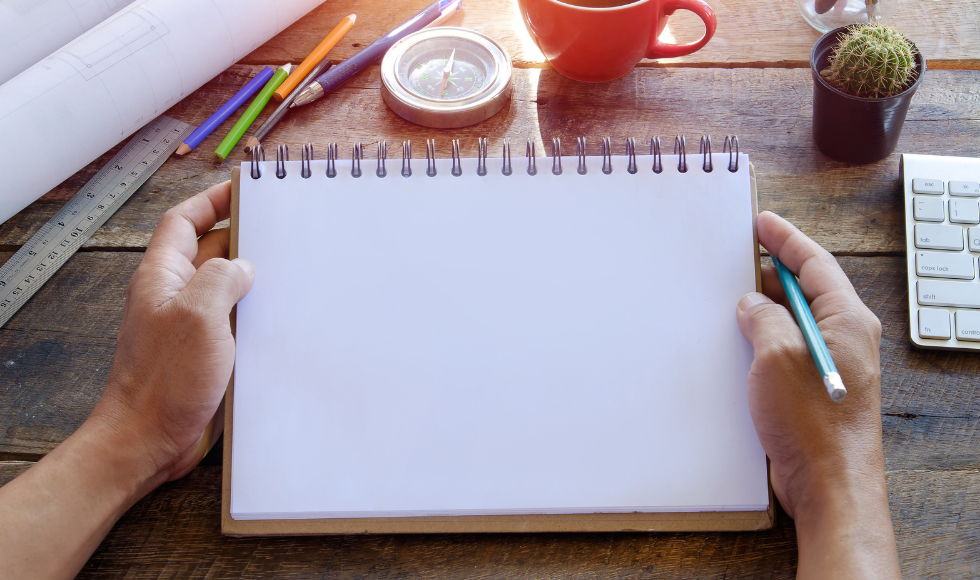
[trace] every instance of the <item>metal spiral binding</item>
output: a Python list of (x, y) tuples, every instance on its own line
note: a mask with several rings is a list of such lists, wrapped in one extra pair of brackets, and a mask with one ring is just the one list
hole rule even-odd
[(378, 163), (376, 173), (377, 177), (382, 178), (387, 175), (385, 163), (387, 155), (387, 146), (385, 140), (380, 140), (378, 144)]
[(661, 147), (661, 142), (659, 136), (651, 138), (650, 147), (651, 156), (653, 157), (653, 162), (652, 169), (655, 174), (660, 174), (663, 170)]
[(312, 174), (310, 165), (313, 158), (313, 147), (312, 143), (303, 144), (301, 164), (301, 178), (308, 179)]
[[(739, 171), (739, 141), (737, 135), (726, 135), (722, 152), (729, 154), (728, 170), (733, 173)], [(710, 135), (702, 135), (699, 144), (699, 153), (702, 157), (702, 170), (708, 174), (714, 170)], [(587, 139), (579, 135), (576, 139), (576, 172), (581, 175), (587, 174)], [(664, 171), (661, 138), (656, 136), (650, 139), (650, 152), (652, 159), (652, 171), (657, 174)], [(252, 179), (262, 178), (262, 164), (265, 160), (264, 147), (260, 144), (251, 150), (250, 175)], [(635, 138), (630, 137), (625, 140), (626, 169), (631, 175), (639, 172)], [(302, 145), (300, 176), (305, 179), (311, 177), (314, 151), (312, 142)], [(600, 142), (600, 151), (602, 159), (601, 171), (605, 174), (613, 173), (611, 137), (606, 136)], [(675, 136), (674, 153), (678, 158), (677, 169), (681, 174), (688, 171), (685, 135)], [(463, 175), (460, 139), (451, 139), (451, 174), (456, 177)], [(289, 160), (289, 149), (287, 144), (279, 144), (276, 153), (276, 177), (283, 180), (287, 175), (286, 165)], [(488, 139), (481, 136), (478, 140), (477, 175), (487, 176), (488, 150)], [(362, 176), (361, 163), (364, 159), (363, 146), (359, 141), (352, 144), (351, 174), (355, 179)], [(426, 139), (426, 175), (432, 177), (437, 176), (437, 164), (434, 139)], [(338, 144), (328, 143), (326, 176), (330, 178), (337, 177), (336, 164), (340, 161)], [(553, 137), (552, 142), (552, 174), (561, 175), (563, 171), (561, 141), (560, 137)], [(510, 139), (506, 138), (502, 142), (502, 174), (509, 177), (513, 172)], [(527, 173), (533, 176), (537, 174), (536, 151), (536, 139), (529, 138), (526, 145), (527, 163)], [(402, 161), (401, 176), (408, 177), (412, 176), (411, 163), (412, 152), (410, 139), (402, 143)], [(382, 178), (386, 176), (387, 142), (379, 139), (376, 176)]]
[(403, 141), (403, 156), (401, 174), (404, 177), (410, 177), (412, 174), (410, 163), (411, 159), (411, 142), (411, 140)]
[(554, 136), (553, 141), (553, 162), (552, 173), (555, 175), (562, 175), (561, 154), (561, 143), (560, 138)]
[(612, 151), (611, 140), (608, 136), (603, 138), (600, 148), (603, 161), (602, 162), (602, 172), (605, 174), (612, 174)]
[(437, 175), (435, 164), (435, 148), (433, 139), (426, 139), (426, 163), (427, 161), (426, 176), (433, 177)]
[(681, 173), (686, 173), (688, 169), (686, 158), (686, 144), (685, 137), (683, 135), (675, 137), (674, 152), (675, 155), (679, 155), (678, 164), (678, 171)]
[(484, 177), (487, 173), (486, 163), (487, 157), (487, 139), (484, 137), (480, 137), (478, 141), (478, 157), (477, 174)]
[(505, 138), (503, 143), (502, 164), (502, 174), (509, 177), (512, 173), (511, 155), (510, 146), (510, 141), (508, 137), (506, 140)]
[(706, 135), (702, 135), (699, 147), (699, 154), (703, 154), (703, 164), (702, 168), (704, 172), (709, 173), (713, 171), (713, 165), (711, 157), (711, 143), (710, 136)]
[(626, 139), (626, 154), (628, 158), (627, 170), (629, 174), (634, 174), (638, 171), (636, 154), (635, 139), (631, 137)]
[(260, 161), (265, 162), (265, 157), (264, 150), (260, 143), (260, 145), (252, 149), (251, 155), (250, 174), (252, 179), (258, 179), (262, 176), (261, 170)]
[(536, 163), (535, 142), (533, 138), (528, 140), (527, 145), (527, 150), (528, 164), (527, 173), (532, 176), (537, 174)]
[(285, 162), (289, 160), (288, 145), (284, 144), (280, 144), (277, 148), (276, 171), (276, 176), (278, 179), (282, 179), (286, 177)]
[(362, 144), (358, 142), (352, 145), (352, 166), (351, 173), (352, 177), (357, 178), (361, 177), (362, 173), (360, 165), (363, 154)]
[(452, 139), (451, 146), (452, 165), (451, 172), (452, 176), (458, 177), (462, 175), (461, 165), (460, 148), (459, 139)]
[(738, 155), (739, 143), (737, 135), (726, 136), (722, 151), (729, 153), (729, 159), (728, 170), (733, 173), (738, 171), (739, 166)]
[(337, 176), (337, 173), (335, 163), (338, 158), (338, 147), (337, 143), (332, 143), (328, 145), (328, 154), (326, 174), (327, 178), (333, 178)]

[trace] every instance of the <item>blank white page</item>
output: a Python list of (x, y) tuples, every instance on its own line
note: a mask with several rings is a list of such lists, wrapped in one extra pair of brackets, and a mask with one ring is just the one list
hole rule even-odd
[(675, 157), (664, 156), (664, 173), (653, 174), (648, 156), (640, 156), (640, 172), (628, 174), (624, 158), (615, 158), (611, 175), (600, 172), (601, 159), (589, 158), (587, 175), (575, 172), (574, 158), (566, 158), (564, 174), (552, 175), (550, 159), (539, 159), (538, 175), (527, 176), (523, 160), (514, 159), (515, 173), (505, 177), (491, 158), (489, 176), (476, 176), (476, 160), (463, 160), (463, 177), (450, 175), (450, 160), (438, 160), (436, 177), (425, 176), (425, 161), (414, 160), (412, 177), (402, 177), (391, 159), (387, 178), (376, 178), (374, 162), (364, 161), (362, 178), (351, 178), (349, 160), (338, 164), (339, 176), (327, 179), (325, 161), (312, 162), (313, 177), (302, 179), (298, 162), (287, 162), (287, 177), (276, 179), (274, 162), (263, 163), (264, 177), (254, 181), (242, 165), (238, 254), (255, 264), (256, 283), (238, 307), (230, 514), (236, 519), (499, 514), (763, 510), (769, 505), (766, 460), (750, 418), (745, 391), (752, 349), (739, 332), (734, 312), (740, 296), (755, 289), (754, 219), (747, 157), (742, 156), (739, 173), (727, 172), (728, 154), (716, 156), (711, 174), (693, 163), (686, 174), (677, 173)]

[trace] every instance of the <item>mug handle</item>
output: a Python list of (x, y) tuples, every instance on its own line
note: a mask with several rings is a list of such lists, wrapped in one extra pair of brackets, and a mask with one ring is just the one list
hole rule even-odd
[(704, 22), (706, 29), (702, 38), (695, 42), (684, 44), (676, 44), (661, 42), (658, 37), (653, 39), (646, 53), (644, 58), (667, 58), (678, 57), (692, 53), (702, 48), (712, 37), (717, 27), (716, 16), (712, 8), (705, 2), (701, 0), (667, 0), (664, 4), (664, 15), (670, 15), (680, 8), (691, 11), (698, 15)]

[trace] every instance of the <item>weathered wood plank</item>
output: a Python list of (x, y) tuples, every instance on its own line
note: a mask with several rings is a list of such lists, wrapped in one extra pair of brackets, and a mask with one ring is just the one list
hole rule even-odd
[[(86, 418), (101, 394), (109, 374), (128, 281), (143, 255), (137, 252), (94, 253), (83, 251), (72, 258), (0, 331), (0, 439), (0, 455), (38, 455), (46, 453), (72, 433)], [(0, 259), (6, 260), (11, 254), (2, 253)]]
[[(717, 14), (718, 27), (714, 37), (702, 50), (683, 58), (643, 61), (643, 65), (730, 66), (807, 66), (810, 50), (820, 34), (804, 21), (795, 2), (766, 2), (762, 0), (731, 2), (707, 0)], [(327, 2), (243, 59), (243, 64), (300, 62), (345, 15), (352, 12), (358, 15), (357, 24), (330, 54), (333, 59), (344, 59), (407, 19), (429, 4), (429, 0), (415, 0), (380, 6), (373, 0), (353, 0), (343, 3)], [(980, 3), (975, 0), (941, 3), (917, 1), (899, 3), (892, 22), (910, 36), (927, 58), (930, 68), (977, 68), (980, 64), (980, 36), (977, 32)], [(516, 0), (464, 0), (462, 12), (444, 24), (470, 28), (491, 36), (504, 45), (517, 67), (541, 67), (546, 62), (527, 32), (520, 15)], [(700, 19), (692, 13), (679, 11), (670, 17), (665, 35), (671, 35), (679, 42), (689, 42), (701, 37), (704, 28)]]
[[(683, 578), (794, 578), (797, 542), (791, 520), (780, 511), (777, 528), (766, 532), (727, 534), (567, 534), (356, 536), (304, 538), (235, 539), (219, 536), (220, 467), (199, 467), (183, 479), (165, 485), (131, 508), (99, 548), (78, 578), (305, 578), (327, 574), (332, 578), (461, 578)], [(888, 480), (891, 509), (904, 576), (911, 578), (974, 578), (980, 573), (980, 516), (975, 506), (980, 492), (980, 471), (889, 471)], [(0, 462), (0, 486), (28, 468), (30, 462)]]
[[(294, 146), (311, 141), (321, 157), (328, 142), (338, 142), (346, 159), (352, 142), (362, 141), (372, 164), (378, 139), (387, 139), (395, 158), (400, 141), (436, 138), (440, 154), (448, 154), (449, 138), (460, 138), (464, 156), (475, 156), (477, 137), (487, 136), (494, 156), (498, 156), (501, 139), (512, 138), (517, 159), (523, 156), (522, 140), (532, 137), (547, 144), (538, 155), (550, 153), (550, 137), (572, 138), (585, 135), (594, 151), (601, 137), (648, 139), (652, 134), (664, 136), (669, 150), (673, 134), (687, 134), (693, 151), (702, 132), (712, 132), (720, 149), (722, 134), (737, 133), (759, 172), (760, 208), (776, 211), (799, 225), (822, 244), (838, 254), (900, 253), (904, 251), (904, 219), (898, 179), (898, 159), (900, 151), (980, 156), (980, 101), (976, 97), (980, 71), (931, 71), (914, 99), (897, 152), (880, 162), (860, 167), (832, 161), (815, 151), (811, 136), (811, 79), (807, 70), (751, 69), (638, 69), (621, 79), (603, 84), (574, 83), (551, 70), (517, 70), (514, 97), (508, 108), (484, 123), (454, 131), (422, 128), (398, 118), (380, 101), (378, 68), (374, 66), (325, 101), (291, 114), (270, 134), (269, 143), (286, 142)], [(169, 160), (87, 244), (87, 248), (144, 248), (162, 212), (204, 188), (228, 178), (232, 164), (246, 159), (239, 147), (225, 164), (213, 164), (210, 153), (235, 120), (231, 118), (189, 155)], [(0, 227), (0, 247), (10, 249), (22, 244), (112, 156), (113, 149)], [(194, 124), (202, 122), (259, 67), (235, 66), (167, 112), (172, 116)]]

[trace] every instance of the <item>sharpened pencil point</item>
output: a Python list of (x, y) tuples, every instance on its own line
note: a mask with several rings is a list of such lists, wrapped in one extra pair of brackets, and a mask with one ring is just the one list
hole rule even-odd
[(193, 149), (185, 143), (181, 143), (181, 144), (174, 153), (178, 156), (181, 156), (187, 154)]
[(356, 23), (356, 14), (351, 13), (353, 14), (348, 15), (348, 19), (349, 17), (352, 23)]
[(251, 136), (247, 139), (245, 149), (245, 153), (251, 153), (252, 149), (256, 148), (260, 144), (259, 140), (254, 137), (255, 136)]

